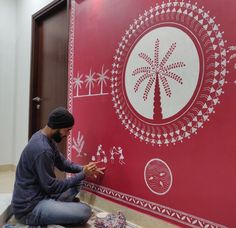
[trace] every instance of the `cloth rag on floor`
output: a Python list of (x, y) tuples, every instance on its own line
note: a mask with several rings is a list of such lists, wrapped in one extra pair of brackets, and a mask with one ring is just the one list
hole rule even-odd
[(125, 228), (126, 226), (126, 219), (123, 213), (121, 212), (116, 213), (118, 214), (110, 213), (98, 213), (96, 217), (95, 222), (94, 224), (96, 228)]

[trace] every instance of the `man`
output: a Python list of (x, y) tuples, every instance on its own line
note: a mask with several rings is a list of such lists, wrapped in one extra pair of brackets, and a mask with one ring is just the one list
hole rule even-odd
[[(104, 168), (97, 168), (96, 162), (92, 162), (85, 166), (81, 166), (65, 159), (58, 150), (56, 144), (60, 142), (63, 138), (67, 137), (74, 124), (74, 119), (71, 113), (66, 109), (59, 107), (52, 111), (49, 116), (47, 125), (32, 136), (22, 153), (17, 168), (12, 203), (13, 212), (16, 218), (25, 224), (34, 226), (41, 225), (57, 224), (64, 225), (80, 225), (86, 223), (91, 215), (91, 208), (86, 204), (79, 202), (76, 197), (79, 191), (79, 184), (86, 176), (95, 175), (98, 173), (103, 173)], [(75, 173), (72, 177), (62, 180), (57, 180), (54, 171), (54, 167), (66, 172)]]

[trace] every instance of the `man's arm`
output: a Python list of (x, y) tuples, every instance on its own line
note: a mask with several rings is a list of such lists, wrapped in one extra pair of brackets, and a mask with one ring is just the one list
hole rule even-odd
[(54, 164), (53, 159), (50, 154), (45, 152), (38, 156), (33, 166), (39, 182), (42, 189), (48, 194), (54, 194), (63, 192), (70, 188), (75, 186), (79, 184), (86, 176), (89, 176), (98, 173), (103, 174), (103, 172), (104, 168), (98, 168), (96, 164), (99, 162), (92, 162), (84, 166), (80, 172), (76, 174), (71, 177), (61, 180), (56, 179), (56, 177), (54, 173)]
[(55, 160), (55, 164), (56, 166), (59, 170), (71, 173), (77, 173), (82, 171), (83, 170), (83, 166), (80, 165), (70, 161), (66, 159), (65, 158), (58, 150), (57, 152), (56, 158)]
[(38, 177), (38, 180), (40, 185), (44, 191), (48, 194), (53, 194), (60, 193), (65, 191), (69, 188), (77, 185), (85, 178), (85, 174), (82, 169), (79, 173), (78, 173), (70, 177), (63, 180), (60, 180), (56, 179), (54, 172), (54, 163), (52, 157), (47, 153), (41, 153), (43, 154), (39, 155), (35, 162), (33, 166)]

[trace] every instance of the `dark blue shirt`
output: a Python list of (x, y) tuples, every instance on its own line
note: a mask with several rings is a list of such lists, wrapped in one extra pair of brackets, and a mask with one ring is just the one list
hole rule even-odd
[[(46, 198), (50, 198), (50, 195), (64, 192), (68, 189), (77, 185), (85, 178), (83, 171), (83, 167), (70, 161), (65, 159), (63, 155), (58, 151), (55, 143), (46, 136), (40, 131), (37, 131), (31, 138), (27, 145), (24, 149), (21, 155), (18, 165), (17, 165), (15, 181), (12, 203), (13, 212), (18, 219), (27, 214), (37, 205), (39, 201)], [(78, 173), (71, 177), (63, 180), (57, 180), (54, 171), (54, 167), (57, 167), (59, 170), (72, 173)]]

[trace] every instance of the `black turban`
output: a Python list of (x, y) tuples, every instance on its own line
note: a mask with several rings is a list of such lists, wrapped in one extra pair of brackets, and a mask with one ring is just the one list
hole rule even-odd
[(74, 118), (72, 114), (66, 109), (62, 107), (59, 107), (55, 109), (49, 114), (47, 126), (53, 129), (55, 129), (68, 128), (73, 126), (74, 124)]

